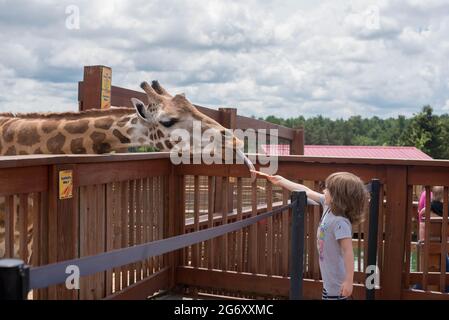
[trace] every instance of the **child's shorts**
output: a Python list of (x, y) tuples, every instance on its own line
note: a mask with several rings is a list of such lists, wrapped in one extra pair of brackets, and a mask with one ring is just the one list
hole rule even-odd
[(322, 295), (322, 299), (325, 300), (346, 300), (349, 298), (340, 295), (338, 296), (330, 296), (326, 293), (328, 292), (323, 288)]

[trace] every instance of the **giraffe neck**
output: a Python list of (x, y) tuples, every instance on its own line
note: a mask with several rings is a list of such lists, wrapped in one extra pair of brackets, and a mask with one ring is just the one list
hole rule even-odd
[(94, 117), (79, 116), (71, 114), (67, 120), (61, 116), (47, 117), (18, 116), (0, 117), (0, 155), (39, 154), (98, 154), (114, 152), (126, 152), (129, 147), (148, 146), (155, 147), (163, 151), (171, 147), (170, 142), (165, 139), (162, 131), (156, 123), (149, 127), (141, 123), (134, 112), (97, 112)]

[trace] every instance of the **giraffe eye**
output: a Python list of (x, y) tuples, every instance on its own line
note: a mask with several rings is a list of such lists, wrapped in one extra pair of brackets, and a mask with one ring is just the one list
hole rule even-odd
[(168, 128), (172, 126), (179, 121), (179, 120), (175, 118), (171, 118), (171, 119), (163, 121), (159, 121), (159, 123), (163, 125), (164, 127)]

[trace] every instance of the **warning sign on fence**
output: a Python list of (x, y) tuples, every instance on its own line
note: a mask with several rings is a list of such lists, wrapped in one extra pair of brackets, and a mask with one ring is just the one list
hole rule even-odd
[(65, 199), (69, 199), (73, 197), (73, 172), (74, 171), (70, 170), (59, 171), (59, 198), (60, 200)]

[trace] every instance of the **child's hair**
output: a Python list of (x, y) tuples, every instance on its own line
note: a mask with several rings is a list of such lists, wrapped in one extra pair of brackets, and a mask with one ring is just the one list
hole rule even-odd
[(443, 190), (444, 190), (442, 186), (434, 186), (432, 189), (432, 200), (437, 201), (438, 201), (442, 202), (443, 198)]
[(349, 219), (352, 224), (361, 222), (363, 219), (367, 208), (368, 200), (368, 193), (362, 180), (354, 174), (346, 172), (336, 172), (326, 178), (325, 185), (332, 199), (330, 206), (331, 211), (336, 215), (344, 216)]

